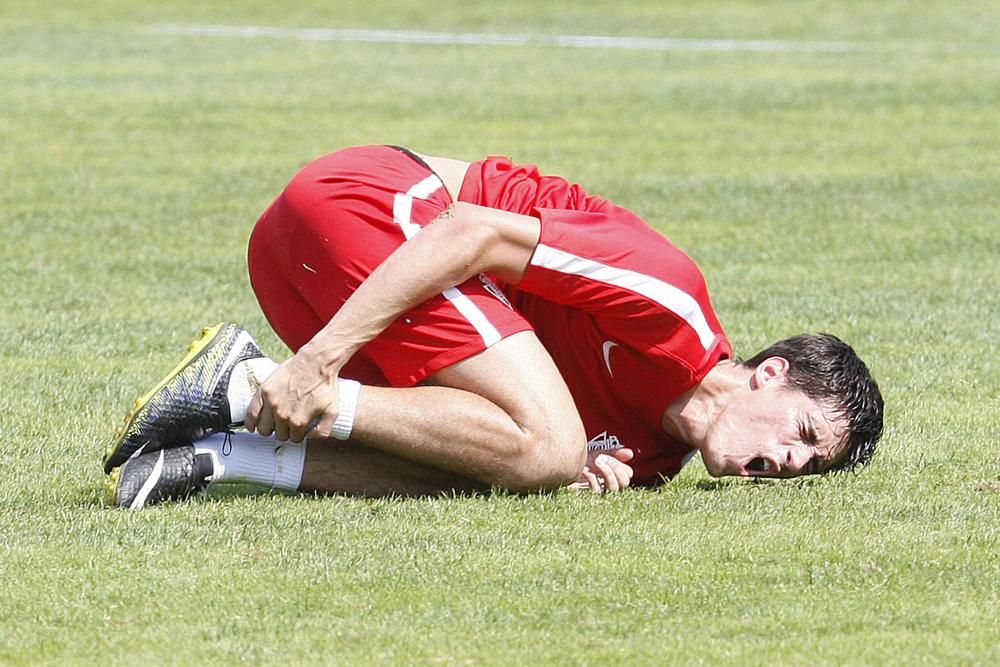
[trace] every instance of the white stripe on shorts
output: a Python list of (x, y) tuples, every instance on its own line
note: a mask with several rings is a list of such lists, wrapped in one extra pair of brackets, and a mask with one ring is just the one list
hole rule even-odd
[[(418, 224), (412, 222), (412, 207), (413, 199), (425, 200), (444, 185), (435, 173), (411, 187), (406, 193), (397, 193), (394, 198), (393, 213), (395, 223), (399, 225), (408, 241), (422, 229)], [(470, 323), (481, 337), (486, 347), (490, 347), (501, 339), (500, 334), (479, 308), (463, 293), (456, 287), (452, 287), (442, 293)]]
[(482, 338), (486, 347), (489, 347), (501, 340), (501, 336), (495, 327), (489, 321), (481, 310), (463, 293), (458, 288), (454, 287), (446, 290), (442, 293), (474, 327)]

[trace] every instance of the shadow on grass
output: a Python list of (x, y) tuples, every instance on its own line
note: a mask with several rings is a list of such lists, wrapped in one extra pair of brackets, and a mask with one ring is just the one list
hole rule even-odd
[[(313, 494), (300, 494), (267, 489), (246, 485), (226, 485), (213, 488), (210, 493), (195, 494), (191, 499), (213, 502), (231, 502), (238, 498), (270, 495), (277, 496), (307, 497)], [(86, 509), (115, 509), (114, 505), (109, 502), (110, 492), (107, 484), (78, 486), (69, 496), (68, 505)]]
[[(517, 494), (500, 489), (486, 490), (453, 490), (411, 495), (393, 494), (382, 494), (302, 492), (285, 491), (241, 484), (221, 484), (212, 487), (209, 491), (196, 494), (190, 499), (196, 502), (228, 504), (252, 497), (286, 497), (320, 501), (330, 498), (351, 499), (369, 501), (374, 500), (403, 503), (449, 500), (481, 500), (493, 497), (499, 498), (536, 497), (540, 496), (555, 497), (560, 493), (553, 491), (536, 494)], [(810, 488), (827, 482), (822, 476), (788, 480), (756, 478), (752, 479), (734, 478), (698, 480), (688, 487), (699, 491), (719, 494), (760, 491), (769, 489)], [(78, 486), (70, 496), (69, 505), (87, 509), (116, 508), (108, 502), (109, 495), (107, 487), (103, 485)], [(638, 487), (627, 490), (626, 494), (638, 493), (658, 490)]]
[(747, 479), (735, 478), (700, 480), (693, 486), (701, 491), (721, 493), (725, 492), (744, 491), (749, 489), (758, 490), (781, 488), (807, 488), (822, 484), (826, 481), (823, 477), (813, 476), (813, 477), (794, 479), (779, 479), (757, 478)]
[[(492, 491), (444, 491), (410, 496), (397, 494), (389, 495), (375, 495), (287, 491), (240, 484), (222, 484), (213, 487), (208, 491), (195, 494), (188, 499), (168, 502), (173, 503), (192, 502), (230, 504), (245, 498), (266, 496), (279, 498), (283, 497), (304, 499), (316, 501), (332, 498), (397, 502), (421, 502), (441, 500), (468, 499), (482, 499), (490, 496)], [(85, 509), (118, 509), (109, 501), (110, 493), (105, 485), (93, 486), (78, 486), (70, 496), (68, 505)]]
[(463, 491), (451, 490), (409, 495), (399, 494), (375, 494), (305, 491), (301, 492), (272, 489), (266, 489), (250, 485), (234, 484), (223, 484), (212, 487), (205, 496), (209, 500), (224, 502), (231, 502), (235, 499), (246, 497), (263, 496), (269, 496), (302, 498), (314, 500), (322, 500), (326, 498), (342, 498), (364, 500), (377, 500), (398, 502), (411, 501), (422, 501), (448, 499), (479, 498), (487, 497), (492, 493), (488, 490), (478, 491), (469, 490)]

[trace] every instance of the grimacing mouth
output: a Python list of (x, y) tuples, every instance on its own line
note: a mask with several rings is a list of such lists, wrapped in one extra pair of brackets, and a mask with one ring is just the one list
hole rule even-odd
[(752, 476), (772, 474), (777, 472), (776, 468), (771, 460), (761, 457), (755, 457), (744, 465), (744, 470), (747, 474)]

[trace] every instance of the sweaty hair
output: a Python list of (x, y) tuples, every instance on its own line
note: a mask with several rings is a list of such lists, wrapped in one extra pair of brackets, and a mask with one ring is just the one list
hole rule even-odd
[(797, 389), (847, 422), (848, 432), (845, 458), (827, 471), (856, 470), (868, 464), (875, 453), (877, 444), (883, 433), (883, 399), (879, 389), (868, 368), (851, 347), (835, 336), (828, 334), (802, 334), (777, 342), (743, 363), (743, 367), (754, 368), (769, 357), (783, 357), (789, 363), (786, 380), (790, 386)]

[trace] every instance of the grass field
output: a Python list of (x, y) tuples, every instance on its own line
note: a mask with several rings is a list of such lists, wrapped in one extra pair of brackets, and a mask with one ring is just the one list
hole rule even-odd
[[(118, 2), (0, 4), (0, 300), (0, 664), (328, 663), (333, 664), (1000, 664), (1000, 362), (1000, 2), (544, 2), (406, 3)], [(764, 484), (710, 479), (697, 461), (662, 489), (600, 497), (564, 492), (548, 496), (379, 501), (217, 492), (206, 499), (132, 514), (104, 507), (100, 455), (130, 400), (171, 367), (200, 326), (226, 318), (246, 323), (276, 358), (286, 354), (257, 309), (243, 267), (246, 239), (255, 217), (299, 166), (334, 147), (368, 142), (405, 144), (420, 151), (473, 159), (495, 152), (542, 165), (638, 211), (690, 253), (706, 272), (719, 315), (742, 355), (797, 331), (831, 330), (854, 344), (880, 380), (887, 402), (887, 433), (876, 464), (860, 475)], [(535, 41), (523, 46), (379, 43), (178, 34), (161, 27), (180, 24), (771, 41), (758, 51), (744, 43), (681, 43), (666, 49), (571, 48)]]

